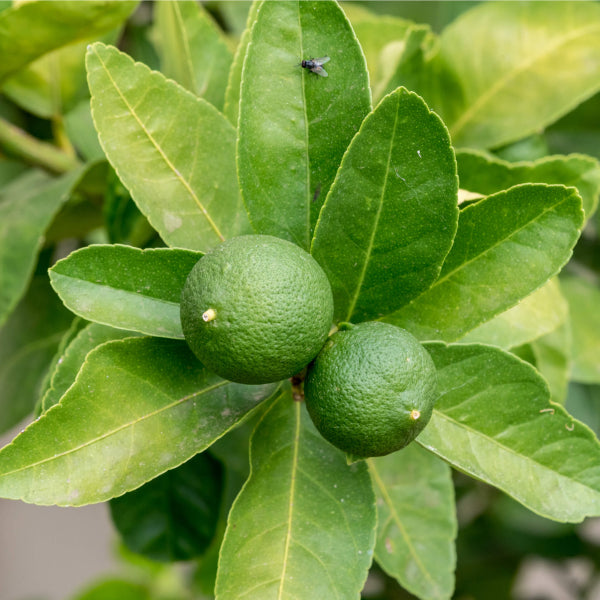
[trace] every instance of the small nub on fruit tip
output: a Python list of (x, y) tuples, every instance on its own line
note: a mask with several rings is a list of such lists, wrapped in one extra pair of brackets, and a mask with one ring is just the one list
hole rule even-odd
[(217, 314), (215, 310), (211, 308), (207, 309), (202, 315), (202, 319), (206, 322), (209, 322), (215, 319)]
[(415, 409), (410, 412), (410, 417), (412, 420), (416, 420), (420, 418), (421, 414), (420, 411), (419, 411)]

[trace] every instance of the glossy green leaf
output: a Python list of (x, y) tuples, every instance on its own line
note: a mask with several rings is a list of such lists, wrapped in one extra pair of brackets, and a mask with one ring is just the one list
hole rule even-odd
[[(51, 386), (51, 382), (56, 370), (62, 362), (62, 358), (66, 349), (75, 338), (81, 330), (87, 326), (88, 322), (78, 317), (71, 319), (70, 325), (63, 333), (45, 375), (40, 389), (40, 393), (37, 399), (34, 410), (34, 415), (37, 419), (43, 411), (43, 400)], [(74, 381), (76, 374), (75, 372), (71, 381), (67, 386)], [(51, 291), (55, 299), (58, 299), (53, 290)]]
[(173, 79), (190, 91), (202, 97), (219, 109), (223, 107), (228, 74), (233, 57), (222, 32), (202, 6), (194, 2), (176, 0), (167, 2), (157, 2), (154, 6), (154, 33), (161, 65), (161, 72), (166, 76)]
[(424, 65), (426, 61), (426, 56), (437, 43), (437, 39), (432, 33), (429, 26), (411, 24), (407, 30), (401, 43), (391, 44), (382, 51), (381, 61), (385, 66), (382, 79), (374, 91), (374, 97), (378, 99), (394, 90), (399, 86), (403, 86), (409, 89), (419, 89), (418, 82), (425, 72)]
[(311, 252), (328, 275), (334, 294), (336, 320), (361, 321), (388, 315), (427, 289), (438, 276), (443, 262), (452, 244), (458, 216), (456, 164), (447, 131), (437, 116), (431, 113), (421, 98), (401, 87), (384, 99), (365, 121), (348, 149), (317, 224)]
[(132, 551), (154, 560), (168, 562), (191, 559), (204, 553), (215, 534), (223, 489), (223, 471), (219, 462), (206, 453), (200, 453), (175, 469), (170, 470), (135, 490), (110, 501), (111, 517), (125, 545)]
[(250, 471), (249, 450), (251, 436), (256, 426), (269, 406), (269, 402), (263, 402), (249, 417), (244, 419), (211, 446), (209, 450), (210, 454), (218, 459), (225, 466), (225, 487), (219, 520), (217, 532), (210, 547), (202, 557), (194, 574), (194, 581), (201, 591), (210, 598), (214, 598), (220, 550), (227, 525), (228, 516), (232, 505), (247, 479)]
[(95, 245), (78, 250), (54, 265), (49, 272), (52, 285), (67, 307), (75, 313), (89, 320), (115, 327), (161, 337), (183, 338), (179, 312), (179, 303), (182, 289), (188, 274), (202, 255), (198, 252), (175, 249), (153, 249), (141, 250), (129, 246), (115, 245)]
[(71, 336), (52, 370), (49, 384), (42, 399), (41, 411), (45, 412), (54, 405), (58, 403), (67, 390), (75, 381), (77, 375), (86, 358), (87, 354), (101, 344), (107, 342), (137, 336), (134, 332), (126, 331), (95, 323), (90, 323), (79, 329)]
[(421, 339), (455, 341), (471, 330), (511, 307), (537, 289), (558, 272), (571, 256), (572, 249), (578, 238), (583, 219), (581, 199), (574, 189), (556, 185), (523, 184), (491, 196), (467, 207), (460, 212), (458, 228), (454, 244), (445, 262), (439, 278), (431, 288), (412, 302), (384, 320), (405, 328)]
[(85, 2), (77, 2), (56, 0), (52, 2), (37, 1), (14, 4), (12, 8), (4, 11), (0, 15), (0, 54), (3, 58), (0, 68), (0, 81), (18, 71), (34, 60), (51, 51), (71, 43), (99, 36), (122, 23), (137, 6), (138, 2), (127, 1), (89, 0)]
[(600, 383), (600, 291), (597, 286), (580, 277), (572, 277), (561, 278), (561, 286), (564, 294), (568, 301), (572, 336), (572, 364), (571, 379), (583, 383)]
[(460, 341), (470, 343), (486, 343), (508, 349), (530, 342), (553, 331), (567, 320), (568, 306), (560, 291), (557, 279), (552, 279), (533, 293), (522, 300), (515, 306), (468, 332)]
[(372, 558), (376, 523), (375, 502), (367, 468), (363, 461), (347, 466), (344, 454), (327, 443), (314, 428), (303, 403), (293, 401), (290, 394), (286, 393), (270, 407), (254, 432), (251, 444), (251, 474), (230, 512), (227, 531), (221, 550), (216, 589), (216, 600), (245, 598), (249, 600), (337, 598), (348, 600), (359, 598)]
[(549, 156), (533, 162), (523, 162), (513, 163), (502, 160), (481, 151), (468, 151), (464, 150), (457, 153), (457, 160), (461, 189), (488, 195), (504, 190), (521, 183), (538, 183), (559, 184), (576, 187), (581, 195), (586, 218), (590, 217), (596, 209), (600, 192), (600, 163), (592, 157), (581, 155), (559, 156)]
[(44, 381), (45, 375), (62, 337), (71, 324), (72, 316), (62, 305), (50, 287), (46, 276), (40, 275), (33, 279), (28, 291), (9, 318), (0, 329), (0, 433), (15, 425), (32, 412), (38, 400)]
[(238, 122), (243, 64), (251, 37), (252, 27), (256, 19), (262, 0), (255, 0), (251, 5), (246, 18), (246, 27), (242, 34), (231, 65), (225, 94), (224, 113), (232, 124), (237, 127)]
[[(349, 24), (337, 3), (329, 0), (317, 2), (292, 0), (264, 2), (259, 8), (243, 68), (239, 122), (238, 173), (243, 196), (252, 224), (257, 232), (285, 238), (308, 250), (318, 215), (346, 148), (370, 109), (370, 93), (364, 56)], [(326, 56), (332, 58), (326, 65), (327, 78), (300, 67), (301, 60)]]
[(409, 444), (406, 448), (385, 457), (369, 459), (369, 467), (377, 497), (378, 517), (378, 529), (375, 558), (379, 565), (403, 587), (422, 600), (450, 600), (454, 590), (454, 570), (456, 562), (456, 554), (454, 544), (457, 532), (452, 476), (450, 468), (442, 461), (416, 444)]
[(88, 80), (92, 94), (92, 113), (102, 146), (109, 160), (141, 210), (166, 243), (172, 246), (205, 251), (226, 238), (248, 232), (249, 227), (239, 193), (235, 172), (235, 129), (212, 105), (142, 64), (136, 62), (115, 48), (96, 43), (89, 47), (87, 57)]
[(154, 338), (135, 338), (103, 344), (89, 354), (75, 382), (61, 400), (0, 451), (0, 496), (45, 505), (76, 506), (104, 501), (134, 489), (204, 450), (276, 389), (277, 385), (251, 386), (230, 383), (207, 371), (191, 353), (184, 342)]
[(365, 55), (369, 74), (370, 83), (374, 98), (378, 101), (385, 94), (381, 93), (394, 70), (405, 48), (406, 37), (413, 24), (407, 20), (388, 15), (376, 15), (357, 3), (347, 2), (343, 4), (344, 11), (351, 23)]
[(0, 190), (0, 326), (25, 292), (36, 262), (38, 252), (44, 240), (44, 233), (82, 174), (82, 170), (77, 170), (55, 179), (31, 169)]
[(589, 516), (600, 516), (600, 444), (592, 431), (569, 415), (560, 405), (550, 402), (547, 384), (531, 366), (512, 355), (490, 346), (476, 345), (447, 345), (435, 343), (425, 345), (438, 368), (438, 389), (440, 393), (431, 421), (417, 439), (421, 445), (439, 455), (459, 470), (499, 488), (536, 513), (557, 521), (578, 522)]
[[(431, 106), (440, 112), (456, 145), (479, 148), (493, 148), (524, 137), (542, 129), (600, 90), (600, 6), (595, 2), (485, 2), (465, 13), (444, 30), (440, 39), (440, 52), (430, 73), (431, 95), (424, 94)], [(451, 69), (459, 90), (449, 89), (447, 80), (438, 72)]]

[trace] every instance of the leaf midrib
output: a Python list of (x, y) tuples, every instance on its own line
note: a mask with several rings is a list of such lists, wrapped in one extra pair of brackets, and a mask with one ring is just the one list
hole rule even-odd
[[(311, 180), (310, 173), (309, 140), (309, 124), (307, 110), (305, 77), (307, 76), (306, 69), (302, 68), (301, 73), (302, 105), (303, 110), (305, 139), (304, 142), (306, 171), (305, 175), (306, 179), (305, 215), (306, 219), (306, 238), (303, 240), (305, 244), (305, 248), (310, 248), (311, 243), (310, 234), (311, 212), (310, 185)], [(300, 54), (304, 58), (304, 51), (301, 19), (300, 10), (300, 5), (298, 2), (298, 13), (300, 44)]]
[(169, 4), (174, 12), (174, 16), (181, 35), (182, 46), (185, 58), (184, 66), (188, 72), (188, 77), (193, 89), (189, 91), (195, 92), (197, 85), (190, 48), (190, 44), (188, 34), (184, 24), (184, 21), (178, 2), (170, 2)]
[(543, 52), (537, 54), (526, 60), (518, 67), (508, 72), (498, 80), (482, 94), (477, 99), (449, 128), (452, 138), (457, 139), (461, 132), (476, 115), (477, 113), (485, 110), (484, 106), (493, 99), (493, 96), (504, 88), (508, 87), (511, 80), (515, 79), (523, 73), (536, 62), (548, 60), (551, 54), (557, 51), (562, 46), (573, 40), (575, 38), (599, 28), (598, 24), (593, 24), (574, 30), (571, 34), (558, 39), (552, 44), (546, 47)]
[[(518, 228), (510, 231), (509, 235), (502, 238), (493, 244), (487, 247), (481, 252), (475, 255), (470, 259), (461, 263), (444, 275), (440, 277), (426, 293), (435, 288), (449, 279), (457, 273), (470, 265), (482, 259), (490, 252), (494, 250), (498, 247), (510, 241), (516, 235), (538, 221), (549, 212), (556, 210), (556, 208), (568, 201), (573, 197), (573, 193), (569, 193), (568, 195), (563, 197), (558, 201), (550, 206), (545, 207), (543, 211), (538, 213), (531, 219)], [(531, 184), (521, 184), (526, 186)], [(549, 187), (557, 187), (555, 186), (546, 186)]]
[[(21, 472), (64, 457), (104, 440), (128, 428), (136, 425), (163, 412), (168, 410), (195, 398), (201, 397), (204, 394), (212, 391), (230, 383), (229, 381), (223, 380), (202, 390), (181, 398), (171, 403), (124, 424), (103, 434), (65, 451), (26, 465), (17, 469), (0, 473), (0, 479)], [(64, 405), (58, 404), (47, 411), (46, 416), (54, 410), (60, 410)], [(119, 367), (118, 370), (125, 372), (129, 375), (133, 374)]]
[(295, 428), (293, 444), (293, 453), (291, 469), (291, 478), (289, 496), (287, 527), (282, 564), (282, 569), (277, 597), (277, 600), (282, 600), (286, 573), (288, 564), (290, 547), (292, 534), (293, 510), (295, 504), (294, 500), (296, 492), (296, 482), (298, 467), (298, 462), (300, 435), (300, 426), (301, 422), (300, 411), (301, 406), (299, 402), (294, 402), (295, 420)]
[(125, 289), (106, 283), (100, 283), (79, 277), (65, 274), (58, 271), (53, 271), (52, 273), (54, 277), (59, 277), (78, 283), (90, 286), (94, 288), (104, 289), (128, 295), (130, 295), (138, 300), (142, 298), (157, 302), (172, 307), (179, 306), (180, 302), (165, 299), (160, 297), (148, 295), (143, 293)]
[(107, 77), (129, 112), (163, 160), (167, 166), (172, 172), (177, 180), (181, 183), (200, 210), (214, 232), (222, 242), (225, 238), (205, 207), (196, 194), (188, 181), (174, 165), (148, 130), (122, 92), (105, 63), (94, 47), (93, 49), (94, 53), (101, 64)]
[(355, 292), (347, 311), (345, 321), (350, 321), (354, 312), (363, 285), (374, 244), (378, 226), (382, 211), (389, 178), (391, 159), (397, 129), (398, 119), (398, 98), (396, 98), (396, 107), (394, 123), (390, 139), (385, 176), (382, 187), (378, 207), (370, 237), (368, 247), (365, 252), (365, 259), (362, 265), (358, 280), (355, 288)]
[(374, 459), (368, 459), (369, 468), (374, 477), (376, 483), (390, 512), (392, 518), (396, 524), (414, 561), (425, 578), (437, 589), (437, 584), (430, 573), (420, 559), (419, 555), (417, 554), (411, 538), (404, 527), (391, 498), (383, 481), (380, 476), (375, 463)]
[[(501, 449), (505, 452), (514, 456), (524, 462), (535, 465), (544, 471), (550, 473), (557, 478), (565, 480), (572, 484), (574, 483), (582, 487), (595, 493), (600, 499), (600, 490), (596, 489), (574, 477), (566, 475), (558, 471), (553, 469), (529, 456), (519, 453), (512, 448), (500, 442), (493, 437), (485, 435), (481, 432), (450, 417), (438, 409), (434, 409), (433, 413), (439, 418), (462, 430), (467, 432), (475, 437)], [(448, 458), (444, 458), (462, 469), (466, 467), (457, 461), (452, 461)], [(506, 486), (500, 486), (494, 482), (493, 485), (508, 492)], [(430, 449), (417, 438), (417, 441), (427, 449)], [(510, 494), (516, 498), (521, 497), (511, 491)], [(531, 504), (528, 500), (522, 499), (527, 505)], [(547, 408), (552, 408), (549, 402)], [(487, 473), (482, 473), (487, 477)], [(474, 470), (469, 468), (472, 473)]]

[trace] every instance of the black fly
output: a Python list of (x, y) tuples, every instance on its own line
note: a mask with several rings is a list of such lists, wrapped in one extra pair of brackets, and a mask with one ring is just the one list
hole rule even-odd
[(330, 57), (326, 56), (321, 58), (313, 58), (306, 60), (302, 60), (301, 65), (304, 68), (308, 69), (312, 72), (317, 74), (323, 77), (327, 77), (328, 73), (324, 70), (322, 65), (329, 61)]

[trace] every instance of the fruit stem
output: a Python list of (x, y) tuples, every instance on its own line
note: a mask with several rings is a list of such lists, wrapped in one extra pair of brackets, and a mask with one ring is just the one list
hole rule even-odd
[(210, 322), (216, 318), (217, 314), (215, 310), (211, 308), (207, 309), (202, 315), (202, 319), (206, 322)]
[(303, 381), (306, 373), (304, 369), (303, 371), (295, 375), (291, 378), (292, 390), (292, 396), (294, 401), (299, 402), (303, 402), (304, 400)]

